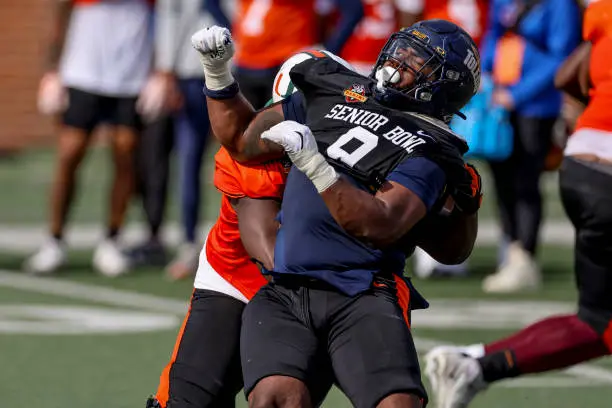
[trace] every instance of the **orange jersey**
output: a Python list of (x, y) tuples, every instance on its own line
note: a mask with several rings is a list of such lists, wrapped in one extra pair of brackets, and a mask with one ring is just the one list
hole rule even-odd
[(465, 30), (470, 34), (478, 45), (485, 31), (487, 20), (487, 2), (484, 0), (425, 0), (422, 14), (424, 19), (442, 19), (454, 22)]
[(232, 28), (232, 33), (236, 42), (236, 54), (234, 59), (237, 66), (252, 69), (267, 69), (280, 66), (285, 60), (298, 51), (313, 45), (317, 42), (316, 29), (316, 17), (314, 7), (314, 0), (239, 0), (237, 18)]
[(225, 149), (221, 148), (215, 156), (215, 167), (214, 184), (217, 189), (223, 193), (219, 217), (211, 229), (208, 235), (205, 248), (207, 261), (218, 274), (244, 295), (247, 299), (251, 299), (260, 287), (266, 282), (256, 265), (252, 262), (241, 241), (237, 214), (230, 202), (231, 198), (249, 197), (254, 198), (271, 198), (281, 200), (289, 167), (278, 161), (252, 166), (245, 166), (233, 160)]
[(583, 36), (585, 41), (590, 41), (592, 45), (589, 66), (589, 74), (592, 85), (589, 104), (577, 122), (576, 129), (585, 128), (592, 128), (612, 132), (612, 117), (610, 113), (612, 106), (612, 71), (609, 60), (612, 53), (612, 0), (600, 0), (590, 4), (585, 13), (583, 28)]
[(340, 57), (355, 65), (366, 65), (373, 66), (381, 50), (391, 34), (398, 29), (398, 25), (395, 11), (394, 0), (363, 0), (364, 12), (364, 16), (353, 32), (350, 38), (341, 50)]

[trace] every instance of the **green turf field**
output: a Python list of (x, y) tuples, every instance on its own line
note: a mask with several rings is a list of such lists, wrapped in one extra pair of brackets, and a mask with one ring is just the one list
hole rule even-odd
[[(72, 251), (68, 268), (52, 278), (35, 278), (17, 272), (24, 255), (0, 249), (0, 408), (15, 408), (42, 406), (47, 408), (86, 407), (97, 408), (144, 407), (145, 398), (155, 390), (160, 372), (170, 356), (178, 326), (183, 316), (192, 282), (169, 283), (160, 269), (146, 268), (136, 270), (130, 275), (113, 280), (97, 276), (90, 268), (91, 251)], [(498, 297), (482, 295), (479, 280), (494, 269), (496, 253), (493, 246), (478, 247), (472, 257), (469, 277), (463, 278), (416, 281), (417, 288), (432, 302), (431, 310), (414, 312), (414, 336), (420, 353), (435, 345), (449, 343), (461, 344), (492, 340), (544, 315), (574, 311), (575, 294), (571, 269), (573, 252), (567, 247), (547, 245), (540, 253), (545, 275), (545, 287), (542, 293), (518, 296)], [(612, 399), (612, 361), (604, 360), (579, 366), (567, 371), (509, 381), (494, 387), (474, 401), (474, 408), (552, 407), (559, 408), (608, 408)], [(49, 182), (53, 156), (48, 150), (40, 150), (6, 161), (0, 161), (0, 224), (17, 228), (24, 225), (40, 225), (45, 219), (46, 192)], [(73, 218), (76, 223), (95, 222), (104, 215), (107, 164), (104, 151), (99, 149), (88, 158), (81, 181), (84, 187)], [(549, 215), (558, 219), (562, 214), (555, 192), (554, 180), (551, 175), (545, 184), (550, 199), (547, 205)], [(209, 187), (203, 208), (209, 220), (216, 214), (218, 195)], [(325, 408), (343, 408), (351, 406), (339, 392), (333, 390), (325, 404)], [(129, 218), (136, 221), (142, 216), (135, 204)], [(173, 203), (169, 209), (169, 219), (176, 219), (176, 207)], [(493, 205), (488, 203), (483, 218), (490, 218)], [(240, 407), (246, 406), (239, 395)]]
[[(28, 224), (45, 222), (47, 213), (48, 193), (50, 188), (55, 157), (53, 151), (48, 149), (36, 149), (10, 159), (0, 160), (0, 186), (2, 186), (2, 198), (0, 202), (0, 224)], [(90, 222), (104, 219), (107, 206), (107, 193), (112, 172), (109, 152), (102, 148), (97, 148), (89, 152), (83, 163), (79, 179), (83, 192), (77, 199), (70, 218), (75, 222)], [(487, 166), (479, 165), (483, 177), (485, 196), (480, 216), (491, 219), (495, 210), (494, 195), (487, 176)], [(206, 190), (202, 204), (202, 213), (209, 219), (216, 217), (218, 197), (217, 191), (211, 188)], [(208, 159), (202, 170), (202, 181), (210, 186), (212, 172), (214, 165), (212, 158), (215, 152), (215, 144), (208, 149)], [(547, 196), (556, 197), (557, 191), (556, 174), (550, 173), (545, 175), (542, 185)], [(546, 214), (555, 219), (563, 217), (563, 211), (557, 199), (546, 201)], [(170, 191), (168, 214), (170, 220), (177, 220), (177, 190), (174, 186)], [(138, 220), (142, 218), (141, 211), (136, 202), (130, 212), (130, 220)]]

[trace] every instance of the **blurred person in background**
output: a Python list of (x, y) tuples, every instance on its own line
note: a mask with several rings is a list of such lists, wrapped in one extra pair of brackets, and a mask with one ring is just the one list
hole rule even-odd
[(143, 204), (150, 232), (149, 239), (142, 245), (130, 251), (130, 257), (137, 263), (158, 263), (165, 259), (165, 252), (159, 238), (159, 232), (164, 214), (170, 163), (169, 156), (173, 145), (177, 152), (180, 206), (180, 218), (183, 230), (183, 241), (174, 260), (168, 265), (167, 272), (172, 279), (178, 279), (193, 275), (197, 267), (201, 244), (196, 237), (202, 191), (200, 174), (204, 150), (207, 144), (210, 127), (205, 98), (203, 94), (204, 79), (197, 52), (193, 51), (189, 39), (192, 33), (202, 27), (217, 24), (229, 26), (230, 22), (220, 4), (220, 0), (157, 0), (155, 26), (155, 63), (156, 73), (150, 83), (151, 94), (157, 93), (167, 98), (152, 97), (153, 105), (147, 108), (157, 117), (148, 125), (139, 148), (139, 162)]
[(42, 113), (61, 116), (58, 134), (58, 156), (51, 195), (50, 236), (39, 250), (24, 263), (25, 270), (37, 273), (51, 273), (64, 264), (66, 257), (64, 230), (75, 192), (77, 172), (91, 140), (92, 132), (102, 123), (109, 124), (109, 136), (114, 167), (114, 178), (110, 193), (110, 212), (106, 227), (105, 237), (94, 252), (93, 266), (104, 275), (115, 276), (127, 272), (129, 264), (117, 241), (134, 185), (135, 174), (134, 153), (142, 123), (136, 109), (138, 97), (150, 73), (153, 49), (151, 23), (152, 3), (145, 0), (53, 0), (54, 27), (50, 39), (47, 71), (40, 82), (38, 101), (39, 109)]
[[(402, 23), (407, 26), (412, 25), (417, 21), (437, 18), (451, 21), (463, 28), (470, 34), (479, 47), (487, 25), (487, 13), (489, 0), (402, 0)], [(445, 265), (438, 262), (421, 249), (417, 248), (414, 255), (414, 274), (423, 278), (434, 276), (450, 276), (465, 275), (467, 271), (467, 261), (457, 265)]]
[(575, 0), (494, 0), (491, 4), (489, 27), (482, 47), (483, 71), (491, 76), (496, 87), (492, 102), (510, 111), (510, 122), (514, 135), (514, 147), (511, 156), (507, 160), (490, 162), (495, 185), (503, 235), (510, 241), (505, 258), (495, 273), (485, 278), (482, 289), (486, 292), (497, 293), (537, 289), (541, 284), (541, 273), (535, 258), (542, 215), (542, 199), (539, 183), (552, 143), (553, 127), (560, 114), (562, 95), (554, 86), (554, 75), (565, 58), (575, 49), (580, 39), (581, 16), (579, 6)]
[(578, 310), (576, 314), (549, 317), (505, 338), (484, 345), (478, 344), (463, 348), (437, 348), (428, 353), (426, 370), (439, 406), (449, 408), (466, 407), (472, 398), (490, 384), (508, 378), (560, 369), (610, 354), (612, 350), (612, 117), (612, 75), (609, 59), (612, 54), (612, 0), (593, 0), (585, 12), (583, 35), (585, 41), (566, 61), (557, 73), (556, 84), (575, 99), (588, 103), (565, 147), (559, 182), (563, 206), (576, 231), (574, 247), (575, 256), (574, 269), (578, 291)]
[(322, 41), (320, 37), (321, 28), (317, 13), (316, 0), (291, 1), (287, 0), (238, 0), (238, 8), (232, 28), (232, 33), (236, 46), (236, 54), (234, 58), (234, 74), (243, 94), (256, 110), (262, 108), (269, 99), (269, 91), (272, 87), (275, 76), (284, 61), (297, 52), (313, 47), (322, 42), (324, 48), (337, 54), (363, 16), (363, 7), (360, 0), (335, 0), (340, 17), (333, 32)]

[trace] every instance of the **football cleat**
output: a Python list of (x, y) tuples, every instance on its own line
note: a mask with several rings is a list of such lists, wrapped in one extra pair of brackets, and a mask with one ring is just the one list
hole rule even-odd
[(449, 347), (438, 347), (431, 350), (425, 357), (425, 373), (430, 382), (434, 401), (435, 401), (437, 408), (463, 408), (467, 407), (474, 397), (480, 392), (486, 389), (488, 385), (483, 379), (482, 372), (480, 365), (476, 359), (469, 356), (457, 348)]

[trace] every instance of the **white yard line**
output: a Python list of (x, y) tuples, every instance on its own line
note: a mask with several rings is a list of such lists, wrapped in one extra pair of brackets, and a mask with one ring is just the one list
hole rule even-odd
[(9, 287), (26, 291), (75, 299), (115, 306), (123, 306), (182, 315), (186, 313), (188, 305), (188, 299), (182, 300), (177, 300), (151, 295), (101, 286), (74, 282), (51, 277), (35, 277), (0, 269), (0, 286)]
[[(26, 291), (75, 299), (115, 306), (121, 306), (173, 314), (183, 316), (187, 309), (187, 298), (183, 301), (96, 285), (73, 282), (51, 277), (39, 277), (29, 276), (5, 270), (0, 270), (0, 286), (8, 287)], [(502, 382), (498, 386), (509, 387), (539, 387), (558, 388), (612, 385), (612, 371), (593, 365), (581, 364), (562, 371), (576, 379), (570, 379), (559, 377), (525, 377)], [(425, 353), (434, 347), (453, 344), (446, 342), (417, 336), (414, 340), (417, 350), (421, 353)]]
[(612, 371), (606, 369), (598, 366), (584, 364), (580, 364), (575, 366), (568, 368), (564, 371), (567, 373), (575, 376), (608, 384), (612, 384)]

